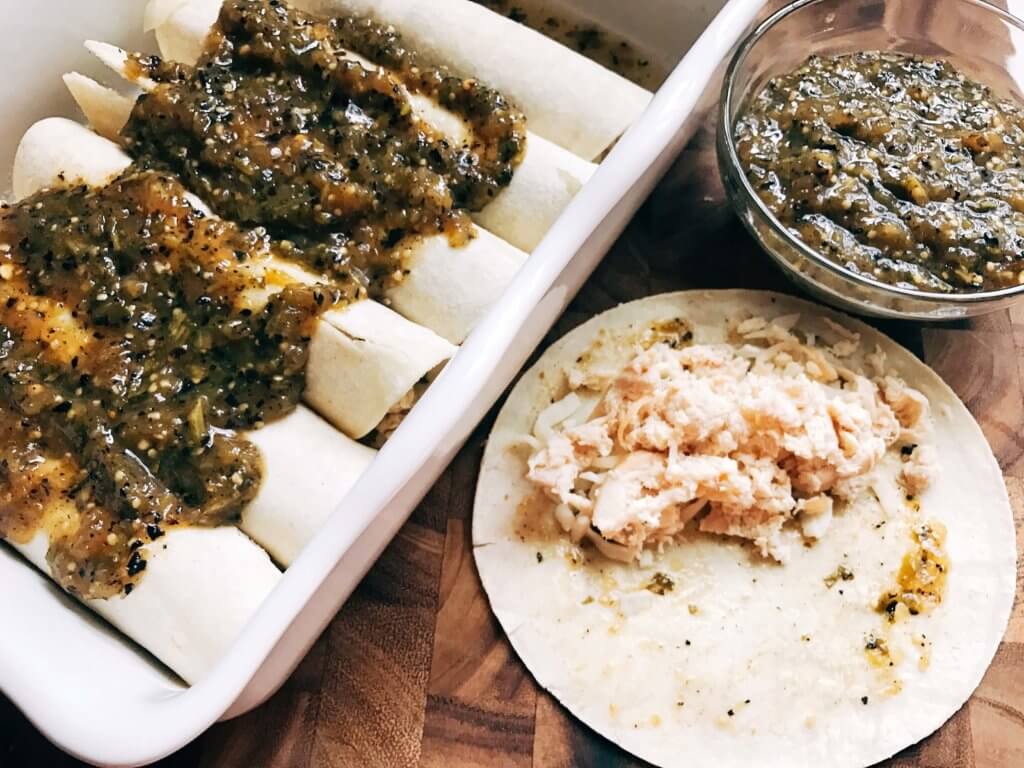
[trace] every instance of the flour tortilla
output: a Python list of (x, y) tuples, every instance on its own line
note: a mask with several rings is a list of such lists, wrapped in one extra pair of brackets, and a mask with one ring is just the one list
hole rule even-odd
[(292, 413), (245, 435), (259, 449), (264, 459), (265, 470), (258, 494), (244, 509), (240, 527), (269, 553), (277, 563), (287, 566), (294, 562), (305, 546), (319, 531), (375, 457), (377, 452), (357, 442), (342, 438), (333, 427), (307, 408), (299, 407)]
[[(691, 291), (658, 296), (620, 306), (589, 321), (552, 346), (514, 388), (498, 418), (487, 445), (475, 500), (473, 535), (475, 558), (492, 606), (516, 650), (538, 680), (584, 722), (633, 753), (656, 764), (747, 768), (754, 759), (759, 768), (830, 765), (838, 768), (871, 765), (926, 737), (957, 711), (979, 683), (1005, 631), (1014, 594), (1016, 550), (1012, 515), (1000, 471), (981, 431), (965, 407), (936, 374), (907, 351), (864, 324), (809, 303), (778, 294), (747, 291)], [(680, 317), (691, 322), (696, 344), (724, 341), (727, 320), (755, 315), (772, 318), (796, 312), (802, 315), (797, 329), (814, 331), (820, 339), (838, 339), (822, 318), (830, 318), (861, 334), (862, 355), (882, 347), (891, 369), (931, 400), (941, 477), (920, 497), (922, 518), (944, 523), (951, 566), (944, 602), (933, 611), (888, 626), (872, 606), (889, 586), (910, 543), (908, 509), (897, 488), (892, 456), (886, 458), (875, 486), (882, 502), (864, 500), (837, 514), (826, 536), (812, 548), (797, 548), (785, 566), (758, 561), (745, 546), (724, 538), (699, 534), (659, 555), (651, 567), (627, 566), (598, 558), (590, 549), (583, 567), (568, 563), (564, 535), (551, 523), (549, 503), (530, 513), (532, 487), (524, 478), (527, 450), (514, 442), (531, 431), (538, 413), (562, 393), (563, 371), (599, 342), (597, 355), (612, 368), (626, 363), (637, 334), (654, 323)], [(908, 655), (891, 670), (871, 667), (864, 652), (866, 636), (888, 637), (889, 646)], [(660, 570), (676, 582), (673, 590), (661, 597), (642, 588)], [(921, 632), (932, 644), (928, 669), (919, 670), (913, 636)], [(843, 563), (855, 577), (828, 588), (822, 580)], [(885, 692), (894, 675), (902, 678), (902, 692)], [(616, 608), (601, 604), (601, 597), (621, 600)]]
[[(85, 605), (159, 659), (188, 683), (195, 683), (203, 677), (223, 655), (280, 579), (281, 574), (264, 551), (235, 527), (215, 528), (174, 528), (143, 548), (147, 563), (146, 571), (131, 594), (100, 600), (83, 601)], [(46, 557), (49, 541), (46, 531), (40, 531), (27, 545), (12, 545), (45, 574), (51, 573)], [(67, 503), (55, 497), (56, 503)]]
[[(482, 231), (503, 239), (522, 251), (530, 252), (538, 245), (569, 203), (598, 167), (573, 155), (540, 136), (530, 135), (527, 139), (527, 149), (508, 186), (480, 211), (473, 214), (473, 218)], [(498, 248), (492, 247), (491, 252), (497, 254)]]
[[(527, 139), (525, 155), (510, 184), (494, 201), (473, 217), (476, 222), (500, 239), (491, 245), (499, 258), (506, 243), (525, 252), (532, 251), (567, 205), (596, 169), (595, 165), (531, 132)], [(221, 0), (185, 0), (156, 27), (161, 54), (166, 58), (192, 64), (199, 58), (210, 29), (216, 21), (221, 7)], [(460, 118), (423, 96), (415, 95), (411, 97), (413, 108), (422, 119), (456, 142), (460, 142), (467, 136), (467, 129)], [(348, 56), (371, 68), (377, 66), (350, 51)], [(464, 75), (485, 78), (473, 68), (467, 68)], [(117, 63), (109, 55), (105, 55), (106, 64)], [(332, 9), (324, 5), (322, 12), (326, 16)]]
[(149, 32), (155, 30), (180, 7), (185, 4), (189, 0), (150, 0), (146, 5), (144, 11), (143, 32)]
[(162, 56), (169, 60), (190, 64), (195, 63), (201, 55), (207, 33), (216, 21), (222, 5), (222, 0), (150, 0), (146, 6), (144, 24), (146, 31), (153, 30)]
[(126, 95), (105, 86), (89, 77), (77, 72), (70, 72), (63, 75), (63, 81), (88, 121), (90, 127), (98, 134), (116, 145), (120, 132), (131, 116), (138, 94)]
[(84, 183), (100, 186), (113, 180), (130, 165), (131, 161), (114, 143), (103, 140), (72, 121), (62, 118), (48, 118), (34, 124), (23, 137), (17, 149), (12, 174), (12, 190), (16, 201), (25, 198), (44, 188), (55, 186), (55, 178), (58, 185), (67, 186)]
[(316, 332), (311, 340), (304, 398), (346, 434), (358, 439), (370, 433), (392, 409), (400, 405), (420, 380), (435, 374), (455, 352), (455, 347), (427, 329), (409, 321), (390, 309), (374, 301), (364, 300), (324, 314), (321, 324), (334, 329), (330, 334)]
[(532, 131), (580, 157), (591, 161), (601, 155), (642, 114), (653, 94), (538, 32), (468, 0), (295, 0), (292, 5), (322, 16), (368, 16), (395, 27), (410, 46), (431, 64), (449, 65), (459, 75), (477, 77), (505, 95), (525, 113)]
[(402, 252), (402, 259), (408, 273), (387, 295), (391, 307), (405, 317), (430, 329), (443, 338), (453, 343), (466, 338), (477, 322), (510, 284), (525, 258), (515, 251), (499, 246), (499, 239), (483, 229), (477, 229), (473, 238), (459, 248), (453, 248), (445, 237), (411, 238), (397, 246)]

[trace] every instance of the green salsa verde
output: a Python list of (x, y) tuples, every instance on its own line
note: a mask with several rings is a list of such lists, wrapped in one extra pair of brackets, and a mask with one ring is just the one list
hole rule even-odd
[(827, 57), (812, 57), (795, 71), (773, 78), (748, 103), (733, 126), (740, 162), (753, 188), (779, 221), (824, 256), (878, 281), (932, 292), (965, 293), (1024, 284), (1024, 113), (1018, 105), (999, 98), (943, 60), (892, 53), (867, 52)]
[(7, 497), (0, 498), (0, 535), (27, 538), (35, 528), (10, 491), (13, 478), (27, 484), (33, 466), (56, 459), (73, 477), (61, 489), (81, 515), (81, 524), (51, 539), (49, 557), (54, 575), (68, 590), (87, 597), (104, 597), (129, 585), (145, 565), (137, 547), (161, 536), (168, 525), (217, 525), (233, 522), (258, 489), (262, 470), (259, 452), (238, 432), (291, 412), (301, 395), (309, 340), (316, 317), (339, 298), (339, 292), (327, 286), (287, 286), (267, 299), (249, 300), (249, 292), (264, 286), (259, 274), (249, 267), (273, 252), (267, 236), (202, 214), (176, 179), (153, 171), (131, 171), (105, 188), (45, 191), (5, 210), (0, 225), (0, 295), (4, 300), (0, 322), (0, 469)]
[[(200, 61), (193, 67), (146, 57), (135, 60), (142, 73), (159, 83), (153, 91), (141, 97), (123, 134), (127, 149), (144, 165), (173, 171), (221, 216), (248, 224), (258, 224), (294, 248), (293, 257), (342, 282), (355, 282), (374, 296), (403, 270), (396, 246), (405, 238), (447, 232), (457, 245), (471, 235), (469, 212), (481, 209), (509, 183), (526, 146), (525, 117), (495, 91), (477, 81), (421, 65), (393, 29), (362, 18), (315, 19), (274, 0), (226, 0)], [(460, 117), (469, 129), (469, 140), (460, 144), (432, 129), (413, 108), (412, 94), (426, 97)], [(368, 66), (366, 58), (387, 69)]]

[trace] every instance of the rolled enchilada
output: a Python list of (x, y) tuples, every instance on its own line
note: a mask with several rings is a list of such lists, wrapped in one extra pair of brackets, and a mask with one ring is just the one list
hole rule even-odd
[[(362, 438), (376, 427), (391, 409), (403, 401), (417, 382), (452, 355), (454, 348), (442, 339), (373, 301), (362, 301), (324, 313), (312, 338), (304, 399), (324, 417), (352, 438)], [(82, 183), (99, 188), (131, 166), (131, 159), (112, 143), (69, 120), (56, 118), (40, 122), (28, 131), (19, 146), (13, 176), (15, 194), (22, 198), (45, 187)], [(273, 275), (266, 288), (269, 294), (290, 282), (317, 283), (317, 278), (293, 264), (270, 258), (267, 265)]]
[[(490, 83), (524, 111), (534, 133), (589, 161), (598, 157), (642, 114), (653, 94), (537, 32), (467, 0), (299, 0), (292, 5), (322, 17), (345, 15), (373, 18), (385, 25), (393, 25), (427, 63), (447, 66)], [(146, 26), (155, 30), (163, 55), (187, 62), (198, 58), (203, 39), (193, 30), (210, 28), (220, 6), (219, 0), (188, 0), (168, 3), (152, 0)]]
[[(500, 236), (532, 249), (592, 171), (593, 166), (538, 138), (525, 149), (515, 114), (490, 89), (474, 83), (470, 91), (449, 83), (446, 99), (454, 109), (439, 109), (437, 83), (414, 85), (350, 52), (332, 52), (328, 67), (343, 73), (314, 97), (288, 83), (269, 86), (247, 74), (249, 47), (234, 44), (263, 25), (271, 29), (266, 35), (290, 34), (298, 40), (342, 33), (326, 23), (312, 31), (304, 17), (276, 19), (273, 12), (252, 3), (236, 3), (218, 24), (234, 24), (211, 38), (237, 51), (238, 60), (221, 67), (223, 57), (208, 55), (197, 69), (129, 55), (112, 46), (90, 42), (89, 48), (116, 71), (148, 92), (137, 104), (76, 75), (67, 81), (93, 127), (122, 142), (134, 156), (151, 163), (155, 154), (163, 164), (194, 179), (200, 173), (175, 158), (195, 156), (193, 148), (212, 157), (231, 141), (251, 152), (255, 144), (278, 154), (253, 161), (261, 168), (289, 163), (293, 152), (315, 160), (325, 174), (345, 181), (344, 190), (320, 201), (312, 211), (289, 211), (276, 230), (329, 230), (367, 201), (351, 190), (369, 184), (380, 202), (398, 193), (415, 214), (379, 233), (375, 242), (356, 247), (391, 251), (396, 279), (383, 282), (378, 296), (410, 319), (459, 344), (479, 318), (500, 295), (527, 256)], [(385, 93), (419, 144), (394, 151), (421, 155), (422, 175), (439, 172), (446, 178), (443, 186), (430, 181), (425, 189), (399, 165), (388, 165), (390, 148), (379, 147), (388, 172), (372, 178), (347, 152), (362, 153), (365, 118), (359, 102), (375, 89)], [(201, 103), (186, 109), (184, 104), (201, 96), (212, 70), (236, 83), (227, 92), (251, 87), (257, 93), (244, 103), (272, 99), (294, 104), (306, 116), (301, 127), (273, 125), (280, 115), (269, 115), (245, 134), (223, 130), (207, 135), (212, 126), (191, 119)], [(272, 225), (277, 214), (268, 204), (237, 204), (203, 179), (191, 183), (214, 210), (229, 218)], [(298, 159), (286, 171), (276, 167), (270, 185), (295, 190), (297, 177), (323, 195), (323, 184), (309, 178), (307, 160)], [(201, 173), (216, 185), (234, 171), (222, 158), (205, 160)], [(315, 77), (317, 59), (299, 56), (274, 65)], [(499, 237), (451, 216), (452, 206), (474, 212), (475, 219), (498, 228)], [(345, 110), (329, 106), (337, 90), (353, 92)], [(366, 106), (385, 116), (392, 106), (381, 107), (376, 96)], [(344, 33), (356, 39), (370, 34), (362, 27)], [(209, 24), (192, 31), (201, 42), (209, 32)], [(217, 96), (229, 110), (234, 97)], [(313, 138), (299, 148), (299, 136)], [(262, 192), (259, 182), (246, 192)]]
[(534, 132), (585, 160), (594, 160), (607, 150), (639, 117), (651, 100), (652, 93), (543, 35), (468, 0), (299, 0), (298, 7), (324, 16), (345, 13), (376, 18), (395, 27), (429, 63), (445, 63), (455, 69), (470, 71), (499, 90), (525, 111)]
[[(445, 236), (414, 237), (395, 245), (396, 260), (405, 266), (402, 280), (388, 287), (384, 298), (395, 311), (453, 344), (462, 343), (476, 323), (510, 283), (527, 257), (524, 253), (482, 228), (476, 228), (471, 239), (454, 247)], [(65, 82), (90, 125), (102, 136), (114, 141), (129, 119), (135, 101), (87, 77), (73, 71), (64, 76)], [(526, 225), (536, 229), (537, 241), (547, 231), (545, 222), (552, 209), (542, 197), (536, 204), (545, 213), (521, 217)], [(119, 49), (107, 48), (104, 58), (122, 60), (123, 56)], [(499, 196), (484, 212), (507, 205), (503, 196)], [(117, 145), (103, 147), (101, 158), (111, 156)], [(517, 184), (518, 172), (511, 183)]]
[[(598, 153), (580, 156), (531, 131), (527, 133), (525, 153), (510, 183), (481, 210), (474, 213), (474, 220), (483, 228), (519, 249), (529, 252), (537, 245), (571, 199), (593, 173), (595, 166), (587, 161)], [(147, 21), (154, 24), (161, 54), (168, 59), (193, 65), (201, 57), (208, 37), (223, 6), (222, 0), (185, 0), (172, 8), (155, 8)], [(459, 144), (468, 140), (467, 128), (461, 118), (429, 98), (415, 93), (410, 95), (412, 106), (421, 117)], [(472, 61), (448, 62), (442, 57), (435, 64), (452, 64), (456, 72), (494, 84), (488, 73), (478, 69)], [(364, 9), (359, 12), (340, 7), (317, 6), (317, 13), (326, 16), (348, 14), (368, 16)], [(370, 68), (384, 68), (381, 61), (369, 61), (364, 56), (349, 50), (343, 55)], [(379, 17), (383, 23), (395, 23), (384, 14)], [(491, 242), (490, 247), (496, 251), (501, 247)], [(413, 42), (412, 37), (402, 34), (407, 41)], [(526, 112), (532, 126), (533, 116)]]
[[(131, 594), (89, 601), (88, 606), (126, 636), (148, 651), (188, 683), (194, 683), (203, 677), (224, 654), (282, 576), (264, 551), (236, 528), (185, 528), (144, 549), (149, 564), (145, 577)], [(50, 570), (46, 555), (49, 545), (48, 535), (40, 533), (27, 543), (8, 542), (45, 574)]]
[[(69, 450), (77, 445), (76, 431), (84, 427), (76, 412), (92, 407), (88, 401), (63, 399), (53, 374), (70, 366), (92, 371), (79, 362), (96, 339), (62, 303), (28, 293), (24, 272), (5, 258), (2, 268), (2, 323), (7, 339), (3, 364), (5, 404), (0, 409), (0, 455), (5, 479), (0, 495), (0, 535), (40, 569), (189, 682), (199, 679), (220, 657), (281, 577), (266, 553), (236, 528), (167, 524), (160, 515), (171, 512), (171, 493), (165, 483), (145, 472), (134, 454), (106, 440), (93, 442), (86, 465), (76, 460)], [(145, 504), (159, 511), (138, 526), (125, 521), (117, 499), (118, 491), (144, 487)], [(32, 376), (31, 362), (50, 372), (45, 378)], [(4, 229), (5, 247), (11, 244)]]

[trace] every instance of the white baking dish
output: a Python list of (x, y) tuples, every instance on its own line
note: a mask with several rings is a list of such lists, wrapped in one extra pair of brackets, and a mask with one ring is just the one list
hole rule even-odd
[[(758, 11), (764, 0), (638, 0), (562, 0), (561, 4), (627, 36), (668, 66), (686, 54), (647, 112), (611, 152), (594, 177), (564, 213), (510, 287), (377, 458), (318, 537), (304, 551), (222, 661), (204, 680), (189, 688), (70, 599), (8, 549), (0, 546), (0, 687), (55, 744), (85, 760), (106, 765), (136, 765), (153, 761), (183, 746), (217, 719), (235, 716), (259, 704), (280, 686), (567, 304), (692, 133), (694, 108), (719, 64)], [(6, 106), (0, 122), (0, 167), (10, 169), (13, 151), (24, 129), (45, 115), (76, 115), (59, 75), (71, 69), (101, 74), (80, 45), (90, 36), (153, 51), (154, 44), (140, 35), (143, 0), (49, 0), (45, 3), (6, 2), (4, 21), (7, 75), (0, 84), (0, 94)]]

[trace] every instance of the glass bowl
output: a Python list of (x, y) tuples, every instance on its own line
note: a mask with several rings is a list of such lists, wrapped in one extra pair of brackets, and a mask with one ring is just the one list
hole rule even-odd
[(728, 68), (720, 100), (717, 144), (719, 167), (729, 199), (746, 227), (791, 279), (828, 303), (870, 315), (936, 321), (974, 316), (1002, 309), (1024, 298), (1024, 285), (973, 293), (948, 294), (884, 284), (830, 260), (803, 242), (773, 215), (752, 188), (740, 164), (733, 139), (733, 125), (740, 110), (772, 77), (794, 70), (811, 54), (830, 55), (863, 51), (892, 51), (945, 58), (968, 76), (991, 87), (996, 94), (1024, 104), (1024, 22), (984, 0), (800, 0), (785, 6), (762, 23), (741, 43)]

